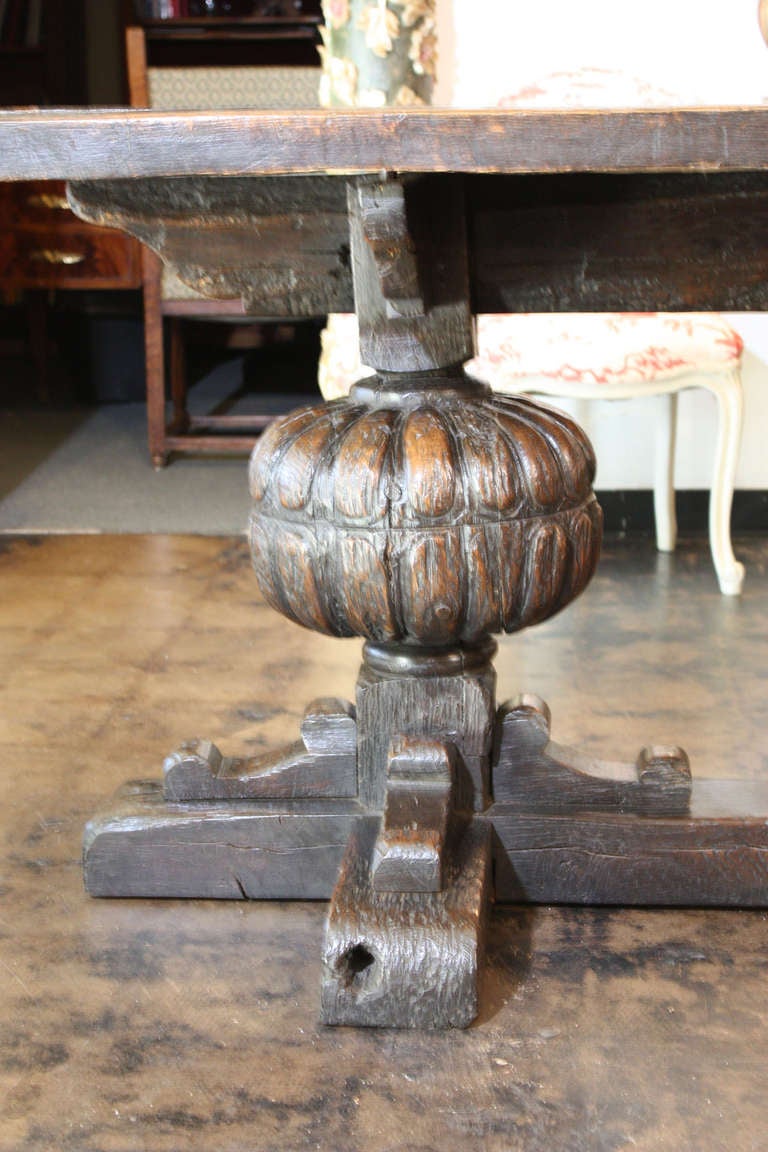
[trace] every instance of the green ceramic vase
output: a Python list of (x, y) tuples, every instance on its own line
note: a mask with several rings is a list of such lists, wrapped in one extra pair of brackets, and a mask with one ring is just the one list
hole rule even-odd
[(323, 0), (324, 25), (323, 29), (321, 103), (330, 107), (410, 107), (429, 104), (436, 70), (435, 0)]

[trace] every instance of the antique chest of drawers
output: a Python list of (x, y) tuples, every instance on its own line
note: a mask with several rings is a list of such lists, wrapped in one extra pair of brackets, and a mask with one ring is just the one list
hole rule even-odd
[(0, 185), (0, 288), (5, 294), (24, 289), (127, 289), (141, 287), (140, 246), (137, 241), (110, 229), (101, 228), (81, 221), (72, 212), (67, 203), (64, 182), (33, 181)]

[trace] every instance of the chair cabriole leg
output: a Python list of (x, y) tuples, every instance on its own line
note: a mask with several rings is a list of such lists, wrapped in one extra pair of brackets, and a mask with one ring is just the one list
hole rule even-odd
[(734, 370), (712, 388), (718, 404), (718, 426), (714, 470), (710, 497), (709, 520), (710, 546), (721, 592), (725, 595), (740, 595), (743, 583), (744, 566), (735, 559), (731, 543), (730, 522), (735, 475), (741, 437), (743, 405), (740, 373)]
[(674, 481), (675, 448), (677, 420), (677, 393), (663, 394), (657, 398), (657, 412), (654, 481), (654, 507), (657, 549), (662, 552), (673, 552), (676, 546), (677, 532)]

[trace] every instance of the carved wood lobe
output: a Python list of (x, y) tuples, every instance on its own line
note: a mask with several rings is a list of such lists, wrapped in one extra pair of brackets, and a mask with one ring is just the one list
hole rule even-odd
[(361, 635), (378, 642), (407, 641), (435, 645), (473, 644), (487, 633), (516, 630), (548, 617), (580, 593), (595, 570), (601, 538), (601, 515), (591, 490), (595, 459), (585, 435), (566, 417), (524, 399), (460, 391), (461, 377), (447, 377), (423, 394), (418, 391), (381, 406), (360, 403), (356, 397), (297, 412), (271, 425), (253, 454), (250, 473), (253, 504), (251, 540), (255, 571), (265, 596), (274, 607), (301, 624), (337, 635)]

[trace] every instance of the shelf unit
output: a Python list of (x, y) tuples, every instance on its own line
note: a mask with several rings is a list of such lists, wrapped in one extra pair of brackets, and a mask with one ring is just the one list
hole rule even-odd
[[(145, 34), (149, 66), (163, 67), (210, 65), (232, 66), (243, 65), (297, 65), (312, 66), (318, 64), (317, 46), (320, 42), (319, 29), (323, 19), (319, 0), (305, 0), (301, 11), (291, 12), (291, 3), (262, 5), (262, 12), (246, 17), (179, 17), (162, 20), (133, 20), (132, 24), (140, 24)], [(279, 8), (278, 14), (271, 14), (266, 10)]]
[[(39, 34), (34, 44), (2, 38), (2, 28), (9, 32), (6, 22), (0, 28), (0, 105), (46, 104), (86, 104), (85, 31), (85, 9), (83, 0), (70, 0), (65, 4), (58, 0), (42, 0), (40, 8)], [(23, 9), (25, 16), (30, 5), (28, 1)]]

